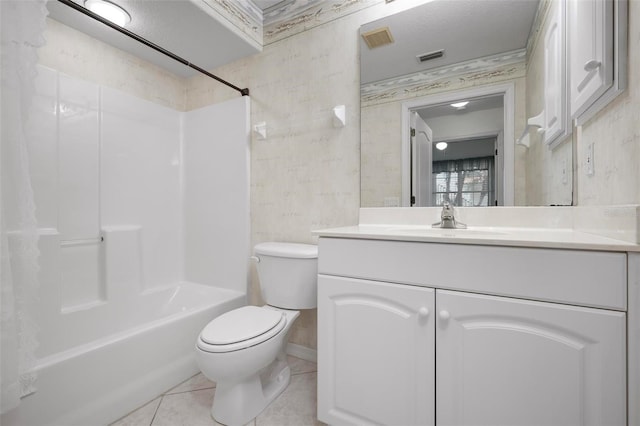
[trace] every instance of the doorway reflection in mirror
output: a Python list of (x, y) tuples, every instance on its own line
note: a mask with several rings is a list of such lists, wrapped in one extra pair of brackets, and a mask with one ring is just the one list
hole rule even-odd
[(413, 206), (441, 206), (446, 200), (455, 206), (471, 207), (503, 205), (502, 181), (502, 149), (501, 144), (504, 125), (504, 108), (502, 96), (485, 96), (451, 103), (413, 108), (411, 120), (413, 129), (411, 145), (411, 200)]

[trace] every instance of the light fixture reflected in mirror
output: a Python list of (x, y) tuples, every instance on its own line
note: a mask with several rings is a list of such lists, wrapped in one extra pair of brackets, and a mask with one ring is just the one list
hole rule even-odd
[(464, 109), (469, 102), (470, 101), (461, 101), (463, 102), (458, 102), (450, 104), (453, 107), (459, 109)]
[(448, 145), (446, 142), (439, 142), (435, 144), (436, 149), (441, 150), (441, 151), (446, 149)]
[(105, 0), (85, 0), (84, 4), (86, 8), (100, 16), (119, 26), (123, 27), (131, 21), (131, 17), (124, 9), (112, 2)]

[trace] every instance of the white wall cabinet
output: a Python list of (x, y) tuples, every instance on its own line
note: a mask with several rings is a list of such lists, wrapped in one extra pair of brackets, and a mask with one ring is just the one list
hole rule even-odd
[[(461, 256), (451, 256), (447, 261), (423, 255), (440, 251), (442, 244), (321, 238), (318, 289), (318, 419), (332, 425), (561, 425), (625, 425), (627, 416), (626, 314), (623, 309), (599, 309), (549, 301), (540, 301), (494, 295), (498, 286), (492, 268), (484, 270), (476, 268), (474, 294), (456, 286), (454, 276), (464, 274), (458, 264), (459, 259), (474, 256), (478, 262), (490, 264), (495, 253), (484, 249), (502, 249), (498, 247), (446, 245), (461, 250)], [(544, 260), (545, 249), (509, 248), (517, 258), (519, 251), (527, 255), (531, 264), (554, 269), (553, 274), (564, 277), (563, 265), (552, 265)], [(621, 258), (602, 252), (592, 252), (589, 259), (607, 269)], [(539, 287), (574, 285), (561, 278), (554, 282), (540, 280)], [(597, 290), (605, 287), (587, 279), (580, 286)], [(407, 266), (408, 250), (412, 250), (421, 261)], [(511, 276), (514, 287), (521, 280), (518, 272)], [(607, 286), (621, 279), (611, 274)], [(391, 282), (386, 271), (392, 271), (397, 275)], [(418, 274), (423, 276), (422, 285), (415, 282)], [(445, 276), (429, 272), (448, 271)], [(478, 294), (484, 286), (487, 294)]]
[(568, 4), (568, 21), (570, 32), (570, 46), (569, 50), (570, 58), (571, 114), (574, 118), (583, 112), (601, 96), (613, 84), (613, 70), (614, 66), (613, 57), (614, 48), (613, 11), (613, 0), (571, 0)]
[(573, 118), (580, 125), (592, 117), (626, 88), (627, 80), (627, 30), (628, 0), (555, 0), (550, 2), (542, 37), (544, 53), (544, 110), (539, 124), (544, 130), (544, 141), (552, 149), (571, 135)]
[(628, 33), (628, 0), (569, 0), (567, 4), (567, 23), (569, 30), (568, 44), (569, 62), (569, 92), (571, 117), (580, 125), (588, 120), (621, 93), (627, 87)]
[(548, 18), (549, 22), (544, 37), (544, 127), (544, 141), (551, 146), (555, 146), (555, 142), (561, 142), (569, 133), (570, 121), (567, 106), (566, 41), (566, 3), (562, 1), (557, 1), (552, 3)]

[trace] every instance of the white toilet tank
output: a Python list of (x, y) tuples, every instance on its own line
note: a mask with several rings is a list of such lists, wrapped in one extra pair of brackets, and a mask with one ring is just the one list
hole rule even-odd
[(316, 245), (278, 242), (268, 242), (257, 244), (254, 248), (254, 254), (258, 258), (257, 269), (263, 298), (268, 305), (288, 309), (309, 309), (317, 307), (317, 265), (318, 249)]

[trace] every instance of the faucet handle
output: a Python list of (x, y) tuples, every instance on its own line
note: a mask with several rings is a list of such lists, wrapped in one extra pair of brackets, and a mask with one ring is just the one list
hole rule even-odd
[(441, 219), (453, 219), (454, 217), (454, 211), (453, 207), (450, 203), (449, 201), (444, 201), (442, 205)]

